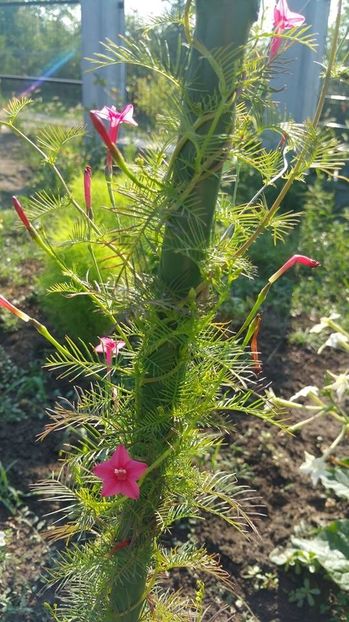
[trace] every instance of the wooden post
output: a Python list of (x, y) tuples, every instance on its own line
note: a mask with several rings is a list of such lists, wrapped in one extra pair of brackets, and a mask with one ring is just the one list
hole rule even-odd
[(95, 52), (103, 52), (102, 42), (108, 38), (117, 43), (120, 34), (124, 34), (124, 2), (119, 0), (81, 0), (82, 38), (82, 57), (83, 103), (85, 112), (91, 109), (101, 108), (105, 105), (118, 104), (124, 102), (125, 88), (125, 67), (121, 65), (111, 65), (105, 68), (91, 71), (93, 67), (85, 58), (92, 57)]
[(274, 96), (274, 100), (280, 104), (280, 112), (282, 116), (290, 116), (297, 122), (301, 123), (308, 119), (313, 117), (316, 108), (320, 87), (322, 67), (318, 64), (323, 62), (326, 49), (326, 41), (331, 0), (288, 0), (289, 9), (305, 16), (307, 25), (312, 26), (310, 31), (316, 35), (317, 49), (315, 53), (303, 45), (297, 44), (292, 45), (290, 49), (282, 55), (281, 59), (285, 62), (285, 72), (272, 79), (271, 86), (279, 91)]

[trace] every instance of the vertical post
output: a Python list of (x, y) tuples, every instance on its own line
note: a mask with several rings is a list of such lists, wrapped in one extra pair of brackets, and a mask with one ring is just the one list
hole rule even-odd
[(320, 79), (322, 68), (319, 63), (323, 62), (326, 49), (326, 41), (331, 0), (289, 0), (288, 4), (290, 9), (305, 16), (307, 25), (311, 27), (310, 32), (316, 36), (317, 48), (315, 52), (300, 44), (292, 45), (290, 49), (282, 55), (282, 59), (285, 63), (285, 72), (274, 77), (271, 82), (272, 88), (278, 90), (273, 99), (280, 104), (280, 114), (290, 116), (297, 122), (301, 123), (308, 119), (313, 117), (316, 108), (320, 87)]
[(82, 40), (82, 74), (83, 86), (82, 90), (84, 111), (96, 108), (100, 108), (107, 104), (111, 104), (117, 101), (123, 101), (125, 92), (125, 65), (111, 65), (102, 69), (90, 71), (93, 67), (85, 58), (92, 57), (95, 52), (103, 52), (102, 42), (108, 38), (115, 42), (119, 42), (119, 35), (124, 33), (125, 26), (124, 13), (124, 0), (81, 0)]

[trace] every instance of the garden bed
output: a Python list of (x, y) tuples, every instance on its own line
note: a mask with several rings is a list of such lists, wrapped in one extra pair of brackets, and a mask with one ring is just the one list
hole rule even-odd
[[(316, 454), (333, 440), (336, 430), (326, 421), (314, 423), (297, 436), (292, 436), (259, 420), (236, 416), (236, 436), (227, 437), (218, 460), (229, 470), (237, 473), (240, 483), (252, 487), (260, 500), (262, 516), (256, 522), (260, 535), (244, 539), (233, 528), (214, 520), (185, 523), (177, 528), (174, 539), (180, 541), (183, 536), (205, 543), (209, 551), (218, 554), (234, 585), (234, 595), (211, 580), (207, 593), (207, 600), (212, 615), (226, 604), (228, 610), (218, 613), (218, 620), (257, 620), (261, 622), (294, 622), (306, 619), (318, 622), (329, 622), (328, 614), (321, 616), (318, 611), (289, 602), (289, 594), (295, 587), (294, 581), (271, 562), (268, 557), (274, 547), (285, 544), (296, 526), (303, 522), (315, 526), (323, 525), (346, 515), (345, 502), (335, 502), (320, 492), (298, 471), (306, 451)], [(49, 476), (52, 471), (59, 468), (59, 452), (64, 442), (62, 434), (48, 437), (43, 444), (36, 439), (46, 422), (39, 408), (44, 409), (43, 403), (35, 408), (23, 401), (23, 417), (19, 421), (3, 420), (0, 430), (1, 462), (7, 467), (12, 464), (8, 473), (9, 483), (18, 493), (18, 501), (13, 497), (13, 511), (0, 507), (0, 528), (9, 534), (7, 550), (8, 562), (1, 578), (2, 590), (0, 605), (5, 612), (4, 622), (43, 622), (46, 618), (42, 603), (55, 597), (52, 592), (42, 593), (42, 567), (51, 563), (55, 548), (49, 546), (45, 533), (50, 519), (42, 518), (50, 508), (32, 493), (32, 484)], [(338, 371), (343, 366), (341, 356), (331, 351), (321, 358), (311, 348), (288, 344), (287, 335), (278, 334), (276, 318), (270, 318), (269, 325), (264, 326), (261, 343), (262, 357), (265, 362), (264, 375), (277, 394), (288, 397), (307, 384), (322, 384), (326, 370)], [(44, 345), (38, 336), (24, 325), (19, 325), (15, 332), (0, 332), (0, 342), (22, 373), (34, 359), (41, 365), (45, 354)], [(66, 395), (70, 389), (45, 374), (47, 405), (52, 405), (58, 394)], [(172, 578), (164, 580), (176, 588), (193, 585), (194, 579), (177, 572)], [(27, 293), (26, 311), (34, 302), (30, 289)], [(23, 299), (23, 287), (17, 293), (12, 286), (12, 296)], [(299, 321), (294, 321), (295, 327), (299, 328)], [(248, 612), (248, 606), (255, 616)]]

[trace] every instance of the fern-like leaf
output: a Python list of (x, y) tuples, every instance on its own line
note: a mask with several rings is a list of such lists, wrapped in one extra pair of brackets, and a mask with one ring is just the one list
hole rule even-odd
[(45, 151), (47, 157), (51, 163), (54, 163), (57, 157), (64, 145), (74, 139), (82, 137), (85, 132), (84, 126), (78, 126), (73, 127), (55, 126), (48, 126), (41, 129), (37, 137), (38, 146)]

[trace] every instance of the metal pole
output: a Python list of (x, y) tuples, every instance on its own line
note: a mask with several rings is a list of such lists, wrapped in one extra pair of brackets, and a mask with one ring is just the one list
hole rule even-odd
[(313, 52), (301, 44), (294, 44), (281, 57), (285, 62), (285, 72), (273, 78), (270, 85), (279, 91), (274, 96), (274, 100), (280, 104), (280, 114), (290, 116), (297, 122), (301, 123), (308, 119), (313, 117), (315, 111), (320, 88), (322, 66), (318, 64), (323, 62), (326, 49), (326, 43), (330, 6), (331, 0), (289, 0), (288, 4), (290, 9), (305, 16), (307, 25), (311, 27), (309, 32), (316, 34), (317, 50)]
[[(121, 65), (114, 65), (98, 70), (94, 70), (92, 65), (85, 58), (92, 57), (95, 52), (103, 52), (102, 42), (108, 38), (115, 42), (119, 40), (118, 34), (124, 34), (124, 2), (119, 0), (81, 0), (82, 20), (82, 57), (83, 103), (86, 114), (89, 109), (101, 108), (105, 105), (118, 104), (124, 100), (125, 92), (125, 67)], [(87, 113), (84, 118), (89, 122)]]

